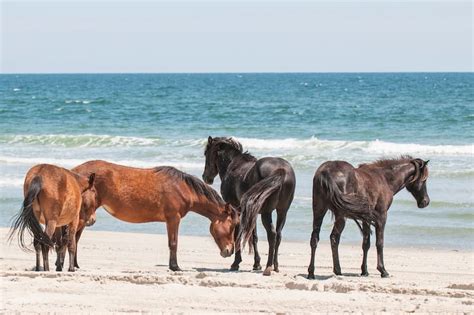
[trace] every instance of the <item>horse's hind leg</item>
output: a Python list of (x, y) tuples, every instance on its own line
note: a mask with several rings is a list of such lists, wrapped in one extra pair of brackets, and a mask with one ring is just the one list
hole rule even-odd
[(313, 196), (313, 230), (311, 236), (310, 242), (311, 250), (311, 258), (310, 263), (308, 269), (308, 279), (315, 279), (314, 271), (315, 269), (314, 264), (315, 266), (315, 255), (316, 249), (320, 239), (320, 231), (324, 217), (328, 209), (325, 204), (321, 203), (317, 200), (315, 196)]
[(362, 227), (363, 239), (362, 247), (363, 251), (363, 259), (361, 267), (361, 276), (367, 276), (369, 275), (367, 267), (367, 260), (368, 252), (370, 248), (370, 228), (369, 224), (365, 223), (364, 222)]
[(36, 262), (35, 271), (40, 271), (41, 269), (41, 252), (42, 248), (40, 243), (35, 237), (33, 244), (34, 242), (34, 246), (36, 254)]
[(341, 234), (345, 226), (345, 217), (336, 215), (336, 217), (333, 229), (330, 236), (331, 247), (332, 251), (333, 263), (333, 270), (334, 274), (339, 275), (341, 275), (341, 269), (339, 259), (338, 250)]
[(274, 270), (275, 272), (279, 272), (278, 253), (279, 247), (281, 242), (282, 234), (283, 233), (281, 233), (286, 221), (286, 217), (288, 209), (280, 210), (277, 209), (277, 217), (276, 234), (274, 264)]
[(77, 231), (76, 236), (76, 252), (74, 261), (74, 265), (76, 268), (80, 268), (78, 264), (77, 258), (78, 256), (78, 243), (82, 234), (83, 230), (84, 230), (85, 226), (83, 227)]
[(272, 269), (274, 257), (275, 249), (276, 233), (275, 228), (272, 222), (272, 215), (271, 211), (269, 211), (261, 214), (261, 216), (262, 222), (266, 230), (269, 246), (268, 258), (266, 268), (263, 273), (263, 275), (270, 275)]
[[(42, 244), (43, 261), (44, 271), (49, 271), (49, 251), (50, 247), (48, 245)], [(56, 227), (56, 221), (52, 220), (47, 222), (46, 223), (46, 227), (45, 232), (49, 239), (51, 240), (55, 231)]]
[(257, 228), (255, 227), (253, 231), (252, 232), (252, 244), (254, 252), (254, 261), (253, 270), (261, 270), (262, 268), (260, 263), (261, 259), (260, 255), (259, 254), (257, 246), (258, 242)]
[(168, 241), (170, 253), (169, 266), (170, 270), (175, 271), (181, 271), (180, 267), (178, 266), (177, 259), (177, 252), (178, 236), (178, 232), (180, 221), (179, 215), (175, 217), (169, 218), (168, 217), (166, 222), (168, 237)]
[(65, 255), (67, 247), (67, 233), (66, 226), (63, 226), (63, 227), (56, 229), (54, 236), (56, 245), (55, 246), (57, 257), (55, 265), (56, 265), (56, 271), (62, 271), (63, 268)]

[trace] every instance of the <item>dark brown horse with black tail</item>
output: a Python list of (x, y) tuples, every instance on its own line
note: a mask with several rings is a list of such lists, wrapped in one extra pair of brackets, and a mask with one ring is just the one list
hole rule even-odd
[[(216, 137), (216, 138), (209, 137), (205, 151), (206, 163), (203, 178), (206, 183), (212, 184), (215, 177), (218, 173), (221, 180), (221, 194), (226, 201), (241, 209), (240, 227), (236, 231), (236, 253), (234, 262), (230, 270), (238, 270), (241, 260), (242, 262), (240, 245), (246, 243), (251, 238), (255, 253), (254, 270), (261, 269), (257, 245), (256, 222), (257, 214), (261, 214), (262, 222), (266, 230), (269, 244), (269, 255), (264, 275), (270, 275), (272, 269), (278, 273), (278, 251), (281, 240), (281, 232), (285, 223), (288, 210), (294, 197), (295, 183), (295, 175), (290, 163), (280, 158), (268, 157), (257, 160), (254, 156), (244, 152), (241, 144), (233, 138)], [(276, 231), (272, 221), (272, 213), (275, 208), (277, 212), (277, 220)]]
[(389, 273), (385, 269), (383, 258), (384, 232), (388, 210), (396, 193), (405, 188), (411, 193), (416, 200), (419, 208), (427, 207), (430, 201), (427, 191), (426, 184), (428, 176), (428, 162), (408, 156), (404, 156), (400, 158), (380, 160), (369, 164), (363, 164), (356, 168), (344, 161), (329, 161), (322, 164), (317, 170), (313, 180), (313, 231), (311, 237), (311, 260), (308, 269), (308, 278), (314, 279), (314, 264), (316, 247), (319, 241), (320, 228), (324, 217), (328, 209), (334, 213), (335, 217), (334, 227), (330, 237), (333, 260), (333, 270), (336, 275), (341, 275), (341, 269), (339, 261), (338, 248), (341, 234), (345, 226), (346, 217), (355, 220), (363, 234), (363, 259), (361, 267), (363, 277), (368, 275), (367, 264), (367, 254), (370, 247), (370, 236), (371, 232), (370, 225), (374, 225), (376, 233), (377, 267), (382, 277), (388, 277)]
[(84, 163), (74, 168), (73, 171), (86, 176), (92, 173), (96, 174), (97, 207), (102, 206), (111, 215), (123, 221), (134, 223), (157, 222), (166, 222), (170, 254), (169, 263), (169, 268), (174, 271), (180, 270), (177, 260), (178, 230), (181, 220), (190, 210), (206, 217), (211, 221), (210, 232), (219, 248), (221, 256), (228, 257), (232, 255), (234, 250), (234, 230), (238, 220), (238, 215), (236, 211), (230, 204), (226, 204), (215, 190), (197, 178), (171, 167), (164, 166), (144, 169), (119, 165), (98, 160)]

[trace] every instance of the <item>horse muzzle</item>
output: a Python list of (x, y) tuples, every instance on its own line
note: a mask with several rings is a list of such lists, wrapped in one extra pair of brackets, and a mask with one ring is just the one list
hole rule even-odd
[(208, 177), (204, 175), (202, 177), (204, 182), (209, 185), (212, 185), (214, 180), (213, 179)]
[(418, 208), (424, 208), (428, 206), (430, 202), (430, 199), (429, 198), (425, 198), (419, 202), (418, 203)]
[(91, 226), (95, 224), (96, 220), (95, 218), (90, 218), (90, 219), (86, 221), (85, 225), (87, 226)]
[(233, 247), (229, 248), (228, 247), (224, 249), (220, 253), (222, 257), (227, 258), (225, 257), (230, 257), (233, 253), (234, 249)]

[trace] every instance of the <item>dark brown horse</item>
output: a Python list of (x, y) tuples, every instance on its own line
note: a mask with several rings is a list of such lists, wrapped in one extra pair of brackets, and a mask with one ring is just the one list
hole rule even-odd
[(206, 217), (211, 221), (210, 232), (218, 246), (222, 257), (231, 256), (234, 250), (234, 230), (238, 220), (238, 215), (231, 205), (224, 202), (217, 192), (197, 178), (171, 167), (166, 166), (146, 169), (136, 168), (119, 165), (103, 161), (89, 161), (74, 168), (73, 171), (85, 175), (96, 173), (97, 206), (103, 206), (109, 214), (123, 221), (134, 223), (157, 222), (166, 222), (168, 241), (170, 251), (169, 268), (174, 271), (180, 270), (177, 261), (178, 228), (181, 220), (190, 210)]
[[(225, 200), (241, 210), (240, 226), (236, 235), (236, 253), (234, 262), (230, 270), (238, 270), (241, 260), (242, 262), (240, 244), (245, 244), (251, 237), (255, 253), (254, 270), (261, 270), (260, 259), (257, 248), (256, 222), (257, 214), (261, 214), (262, 222), (266, 230), (269, 244), (269, 255), (264, 275), (270, 275), (272, 268), (278, 273), (278, 251), (281, 240), (281, 232), (285, 223), (288, 210), (293, 199), (295, 187), (295, 174), (290, 164), (281, 158), (267, 157), (258, 160), (248, 153), (244, 153), (241, 144), (232, 138), (217, 137), (215, 138), (209, 137), (205, 151), (206, 163), (203, 178), (206, 183), (212, 184), (215, 177), (218, 173), (221, 180), (221, 194)], [(276, 232), (272, 220), (272, 213), (275, 208), (277, 212), (277, 219)]]
[[(85, 177), (63, 168), (47, 164), (33, 166), (27, 173), (24, 184), (24, 199), (22, 208), (14, 221), (10, 235), (10, 240), (17, 231), (21, 248), (26, 248), (24, 240), (24, 233), (27, 229), (34, 238), (34, 245), (36, 252), (36, 271), (40, 270), (41, 250), (43, 255), (43, 266), (45, 271), (49, 271), (48, 253), (50, 248), (54, 246), (53, 237), (55, 230), (60, 230), (62, 226), (67, 226), (72, 235), (68, 239), (67, 245), (69, 253), (69, 271), (75, 271), (74, 264), (77, 244), (75, 237), (79, 224), (88, 220), (96, 208), (95, 200), (96, 192), (93, 183), (96, 174), (92, 173)], [(45, 232), (40, 224), (45, 224)]]
[(377, 268), (380, 272), (382, 277), (388, 277), (389, 273), (385, 269), (383, 258), (384, 232), (388, 210), (396, 193), (405, 188), (411, 193), (416, 200), (419, 208), (427, 207), (430, 201), (426, 187), (426, 183), (428, 176), (428, 162), (408, 156), (404, 156), (400, 158), (380, 160), (369, 164), (363, 164), (356, 168), (344, 161), (329, 161), (322, 164), (318, 169), (313, 179), (313, 231), (311, 237), (311, 260), (308, 269), (308, 278), (314, 279), (314, 264), (316, 247), (319, 241), (320, 230), (323, 219), (328, 209), (334, 213), (335, 217), (334, 227), (330, 237), (333, 260), (333, 270), (336, 275), (341, 275), (341, 269), (339, 261), (338, 248), (341, 234), (345, 226), (346, 218), (354, 219), (363, 233), (363, 259), (361, 267), (363, 277), (368, 275), (367, 264), (367, 254), (370, 247), (370, 236), (371, 232), (370, 225), (374, 225), (376, 233), (377, 263)]

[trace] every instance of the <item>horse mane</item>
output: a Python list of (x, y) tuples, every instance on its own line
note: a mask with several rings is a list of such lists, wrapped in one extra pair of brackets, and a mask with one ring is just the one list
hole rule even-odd
[(167, 175), (174, 177), (183, 181), (195, 192), (200, 195), (204, 196), (210, 201), (222, 205), (226, 203), (224, 201), (221, 197), (214, 189), (200, 180), (194, 176), (181, 171), (173, 167), (169, 166), (161, 166), (156, 168), (155, 166), (154, 171), (158, 173), (161, 172)]
[(389, 167), (393, 166), (394, 164), (398, 164), (401, 162), (409, 162), (414, 159), (413, 158), (412, 156), (408, 155), (401, 155), (400, 157), (388, 158), (379, 159), (373, 162), (369, 163), (367, 163), (359, 164), (359, 167), (378, 167), (382, 168)]
[(240, 159), (242, 161), (246, 162), (250, 162), (257, 161), (257, 158), (251, 154), (247, 151), (236, 157), (234, 158), (236, 159)]

